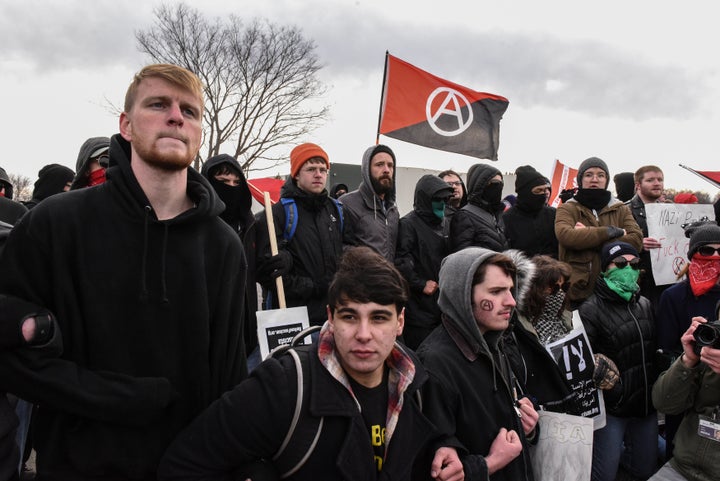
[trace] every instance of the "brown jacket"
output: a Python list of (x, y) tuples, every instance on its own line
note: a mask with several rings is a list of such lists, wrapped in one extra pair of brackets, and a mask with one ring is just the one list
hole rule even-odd
[[(559, 260), (566, 262), (572, 266), (571, 287), (567, 297), (576, 305), (592, 295), (596, 279), (601, 271), (600, 252), (603, 244), (611, 240), (623, 241), (633, 245), (639, 252), (642, 248), (643, 233), (627, 205), (612, 197), (610, 202), (596, 214), (594, 210), (587, 207), (572, 199), (557, 208), (555, 226), (555, 231), (559, 244)], [(613, 229), (608, 229), (608, 225), (626, 230), (626, 235), (618, 237), (613, 235)], [(581, 222), (586, 228), (575, 228), (576, 222)]]

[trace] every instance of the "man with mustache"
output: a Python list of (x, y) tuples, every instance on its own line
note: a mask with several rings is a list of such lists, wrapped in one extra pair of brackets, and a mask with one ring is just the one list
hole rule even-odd
[(136, 74), (127, 92), (117, 134), (111, 138), (106, 182), (93, 188), (76, 190), (46, 199), (15, 224), (0, 261), (0, 325), (55, 318), (62, 341), (62, 354), (43, 348), (21, 347), (0, 353), (0, 388), (39, 405), (34, 432), (38, 479), (69, 480), (154, 480), (160, 456), (177, 433), (216, 398), (247, 377), (243, 337), (243, 296), (247, 262), (238, 236), (218, 216), (224, 207), (207, 181), (189, 166), (200, 150), (204, 87), (194, 73), (173, 65), (148, 65)]
[(344, 244), (358, 246), (365, 245), (375, 250), (391, 262), (394, 262), (399, 224), (399, 214), (396, 204), (395, 169), (396, 161), (394, 152), (386, 145), (379, 144), (369, 147), (363, 154), (361, 169), (362, 181), (358, 189), (340, 197), (345, 217), (345, 225), (343, 239)]

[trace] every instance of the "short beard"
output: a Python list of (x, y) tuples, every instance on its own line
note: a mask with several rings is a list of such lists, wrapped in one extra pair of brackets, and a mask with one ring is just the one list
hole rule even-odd
[(391, 178), (389, 185), (385, 185), (380, 182), (380, 180), (373, 177), (371, 179), (372, 187), (376, 194), (381, 195), (387, 194), (393, 191), (393, 183)]

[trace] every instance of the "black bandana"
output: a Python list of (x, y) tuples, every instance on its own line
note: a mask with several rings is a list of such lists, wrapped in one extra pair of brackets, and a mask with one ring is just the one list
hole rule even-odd
[(607, 206), (611, 198), (611, 194), (609, 191), (601, 189), (584, 189), (580, 188), (577, 192), (574, 197), (578, 202), (587, 207), (598, 211)]

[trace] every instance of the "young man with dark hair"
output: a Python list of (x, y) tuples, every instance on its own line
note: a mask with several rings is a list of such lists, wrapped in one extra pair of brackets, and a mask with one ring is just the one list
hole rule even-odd
[(120, 116), (119, 133), (111, 138), (106, 182), (94, 188), (80, 189), (46, 199), (16, 223), (0, 258), (0, 293), (17, 297), (0, 296), (0, 322), (17, 323), (46, 310), (57, 322), (63, 343), (62, 355), (42, 349), (19, 348), (0, 352), (0, 388), (39, 405), (33, 432), (39, 480), (111, 479), (155, 480), (157, 464), (169, 441), (203, 409), (246, 377), (243, 331), (243, 297), (246, 263), (239, 238), (218, 216), (222, 206), (208, 182), (190, 167), (200, 148), (203, 104), (202, 84), (195, 74), (181, 67), (161, 64), (143, 67), (128, 90), (124, 111)]
[(342, 479), (415, 480), (421, 479), (461, 480), (461, 464), (454, 449), (440, 446), (435, 429), (422, 413), (415, 398), (427, 375), (412, 353), (396, 342), (404, 327), (403, 308), (407, 299), (406, 284), (399, 272), (387, 261), (366, 246), (346, 250), (328, 293), (327, 320), (316, 343), (276, 358), (271, 357), (254, 370), (251, 377), (212, 405), (179, 436), (167, 451), (159, 470), (161, 480), (243, 479), (265, 459), (264, 468), (272, 472), (280, 469), (282, 444), (290, 428), (300, 390), (297, 369), (302, 370), (302, 389), (309, 392), (307, 404), (299, 413), (296, 426), (305, 426), (308, 418), (316, 420), (305, 444), (291, 447), (292, 454), (307, 454), (305, 461), (284, 479), (299, 480)]
[(423, 389), (423, 412), (449, 440), (446, 444), (459, 450), (466, 480), (533, 480), (528, 448), (528, 439), (534, 437), (538, 415), (531, 401), (525, 397), (518, 399), (518, 385), (505, 354), (501, 340), (503, 333), (508, 327), (515, 303), (514, 296), (516, 269), (512, 260), (505, 255), (484, 248), (470, 247), (445, 257), (440, 272), (440, 295), (438, 303), (443, 313), (442, 323), (424, 340), (417, 352), (431, 379)]

